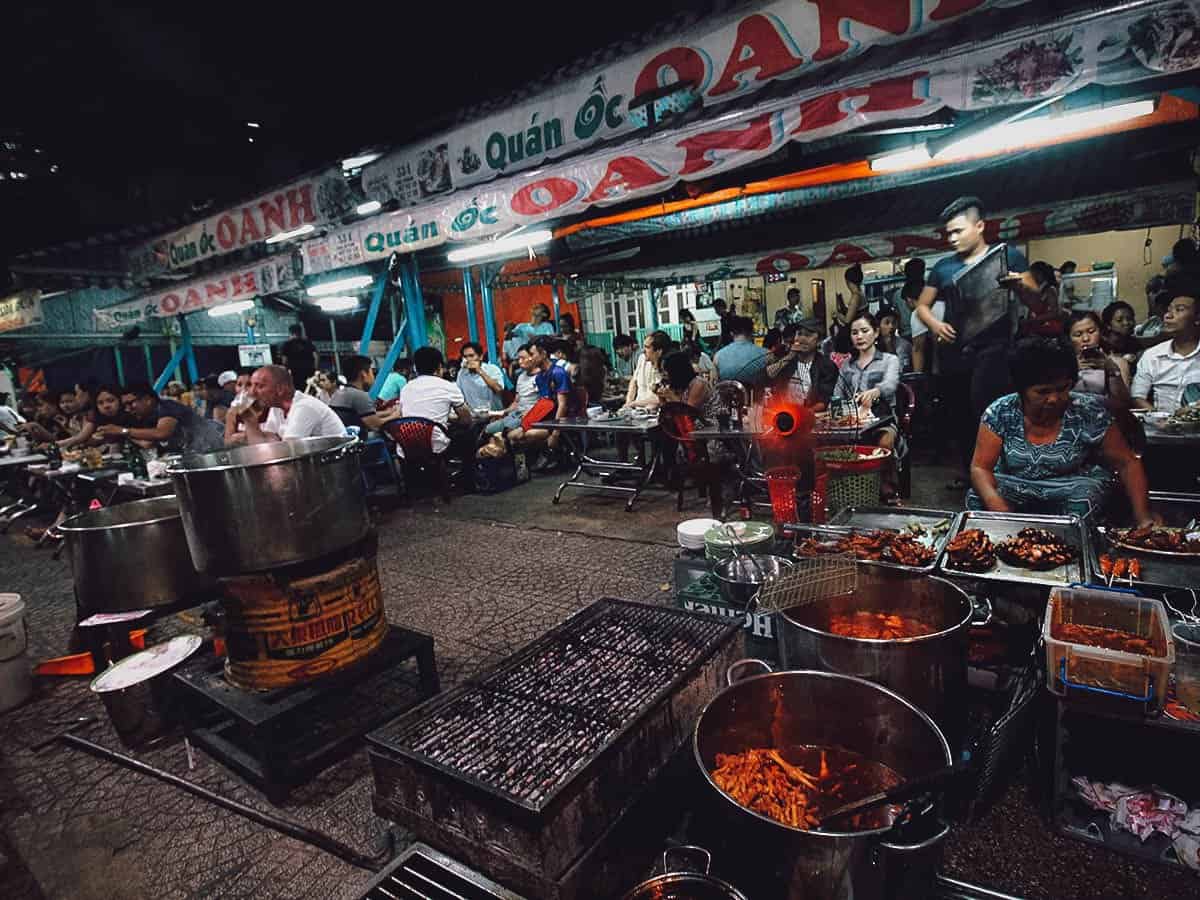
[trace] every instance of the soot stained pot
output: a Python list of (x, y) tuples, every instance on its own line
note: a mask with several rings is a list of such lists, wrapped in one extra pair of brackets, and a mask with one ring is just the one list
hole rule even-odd
[(347, 437), (325, 437), (279, 441), (184, 456), (168, 470), (176, 486), (189, 548), (197, 569), (212, 575), (225, 576), (266, 570), (315, 559), (342, 549), (365, 537), (370, 525), (359, 459), (360, 441)]
[(172, 495), (116, 505), (86, 512), (66, 520), (58, 527), (65, 537), (80, 610), (88, 613), (129, 611), (168, 606), (213, 587), (212, 581), (198, 575), (191, 558), (176, 497)]
[[(625, 894), (622, 900), (692, 900), (747, 900), (747, 896), (728, 883), (708, 874), (712, 856), (703, 848), (692, 846), (682, 846), (664, 851), (662, 860), (663, 874), (655, 876), (640, 884)], [(672, 868), (671, 854), (694, 853), (704, 857), (704, 871), (700, 872)]]

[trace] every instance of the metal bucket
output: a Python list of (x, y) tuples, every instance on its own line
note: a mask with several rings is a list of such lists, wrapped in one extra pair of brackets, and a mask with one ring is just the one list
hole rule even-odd
[(90, 689), (99, 696), (122, 743), (131, 748), (144, 747), (165, 735), (173, 723), (171, 673), (201, 646), (203, 639), (194, 635), (182, 635), (123, 659), (95, 677)]
[[(936, 721), (956, 750), (965, 737), (968, 639), (974, 611), (970, 598), (958, 587), (945, 579), (859, 567), (855, 592), (824, 597), (784, 611), (778, 616), (778, 638), (781, 664), (786, 668), (814, 669), (861, 677), (885, 686), (916, 704)], [(833, 634), (828, 630), (833, 616), (862, 611), (892, 613), (917, 618), (935, 629), (927, 636), (902, 639), (862, 639)]]
[(798, 671), (770, 672), (768, 665), (756, 659), (734, 665), (755, 664), (769, 671), (735, 682), (719, 694), (703, 709), (694, 730), (693, 753), (707, 789), (707, 809), (727, 839), (727, 850), (747, 868), (736, 881), (749, 885), (751, 894), (790, 900), (876, 900), (883, 898), (930, 896), (946, 827), (930, 809), (916, 823), (926, 836), (902, 844), (890, 828), (842, 832), (793, 828), (742, 806), (718, 788), (712, 778), (717, 754), (735, 754), (758, 748), (773, 748), (785, 753), (799, 745), (840, 747), (884, 764), (906, 778), (927, 774), (950, 764), (952, 755), (945, 738), (930, 717), (899, 695), (867, 680), (824, 672)]
[(225, 612), (224, 635), (227, 651), (225, 674), (229, 682), (243, 689), (269, 690), (304, 683), (344, 669), (368, 656), (380, 646), (389, 629), (383, 607), (373, 539), (360, 555), (346, 560), (335, 558), (328, 570), (313, 572), (311, 565), (268, 573), (222, 579)]
[(725, 602), (741, 609), (746, 609), (762, 585), (795, 568), (792, 561), (779, 556), (754, 554), (749, 556), (734, 556), (713, 564), (712, 573), (717, 580), (721, 597)]
[(330, 437), (278, 441), (202, 454), (187, 454), (169, 469), (178, 494), (187, 541), (197, 569), (216, 576), (261, 571), (315, 559), (342, 549), (363, 538), (370, 526), (359, 459), (360, 443), (356, 438)]
[[(625, 894), (622, 900), (668, 900), (672, 898), (686, 898), (690, 900), (747, 900), (746, 895), (728, 883), (709, 874), (711, 855), (701, 847), (686, 845), (665, 850), (662, 857), (663, 873), (641, 883)], [(671, 856), (694, 852), (704, 858), (704, 871), (675, 868)]]
[(176, 496), (170, 495), (93, 510), (67, 519), (58, 528), (64, 534), (80, 610), (88, 613), (129, 611), (175, 605), (182, 600), (212, 590), (214, 582), (198, 574), (192, 561)]

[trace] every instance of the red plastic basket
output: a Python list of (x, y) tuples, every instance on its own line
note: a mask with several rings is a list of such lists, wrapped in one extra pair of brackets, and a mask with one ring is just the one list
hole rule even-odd
[(882, 472), (892, 455), (891, 451), (870, 445), (835, 445), (815, 449), (815, 475), (811, 506), (811, 520), (816, 523), (825, 523), (827, 513), (835, 514), (844, 508), (856, 505), (870, 505), (879, 502), (882, 480)]

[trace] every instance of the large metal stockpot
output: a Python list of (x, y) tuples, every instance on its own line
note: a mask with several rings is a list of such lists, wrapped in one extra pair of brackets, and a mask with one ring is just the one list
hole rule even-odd
[(767, 664), (755, 659), (733, 665), (755, 664), (769, 672), (737, 681), (716, 696), (701, 713), (693, 734), (694, 757), (708, 789), (708, 812), (727, 837), (727, 850), (746, 865), (744, 884), (752, 895), (791, 900), (871, 900), (929, 896), (947, 828), (930, 809), (915, 823), (919, 836), (899, 843), (889, 827), (847, 832), (795, 829), (744, 807), (721, 790), (712, 779), (717, 754), (737, 754), (751, 749), (772, 748), (787, 756), (791, 748), (802, 746), (835, 747), (853, 751), (887, 766), (906, 779), (930, 773), (951, 764), (950, 745), (930, 717), (897, 694), (869, 681), (827, 672), (804, 671), (771, 672)]
[(65, 537), (80, 610), (88, 613), (129, 611), (168, 606), (213, 587), (211, 580), (199, 576), (192, 562), (176, 497), (170, 495), (89, 511), (66, 520), (59, 527)]
[(255, 572), (315, 559), (342, 549), (365, 537), (370, 525), (359, 459), (360, 441), (346, 436), (286, 440), (184, 456), (168, 470), (175, 484), (192, 559), (199, 571), (220, 576)]
[[(885, 686), (916, 704), (936, 721), (954, 748), (959, 748), (965, 735), (968, 643), (974, 610), (970, 599), (960, 588), (943, 578), (859, 567), (855, 592), (831, 596), (783, 611), (778, 618), (778, 638), (781, 664), (786, 668), (816, 669), (864, 678)], [(833, 634), (828, 630), (833, 616), (863, 611), (882, 612), (912, 617), (933, 627), (932, 634), (904, 639), (860, 639)]]

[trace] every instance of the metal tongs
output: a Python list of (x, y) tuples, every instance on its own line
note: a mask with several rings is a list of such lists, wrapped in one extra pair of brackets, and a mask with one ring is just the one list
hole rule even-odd
[(734, 547), (735, 559), (740, 558), (748, 559), (758, 574), (760, 585), (765, 584), (768, 579), (767, 575), (753, 555), (746, 552), (746, 548), (736, 530), (733, 523), (724, 523), (721, 530), (730, 540)]
[(834, 820), (852, 815), (890, 803), (898, 803), (911, 801), (935, 789), (944, 787), (947, 783), (973, 771), (975, 767), (973, 763), (959, 762), (907, 780), (887, 790), (875, 793), (840, 806), (822, 815), (815, 829), (822, 829)]

